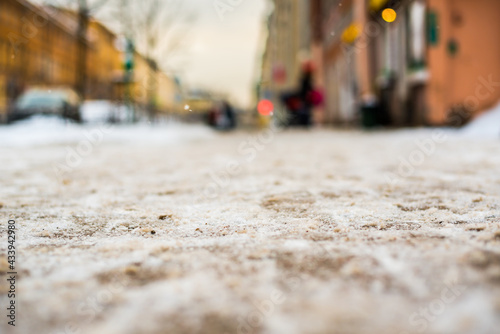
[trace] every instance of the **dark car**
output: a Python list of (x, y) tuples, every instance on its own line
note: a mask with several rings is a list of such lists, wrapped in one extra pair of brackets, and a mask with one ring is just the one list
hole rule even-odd
[(8, 121), (11, 122), (24, 119), (36, 115), (56, 115), (79, 122), (81, 121), (80, 108), (80, 99), (77, 93), (70, 89), (30, 89), (21, 95), (15, 102), (8, 115)]

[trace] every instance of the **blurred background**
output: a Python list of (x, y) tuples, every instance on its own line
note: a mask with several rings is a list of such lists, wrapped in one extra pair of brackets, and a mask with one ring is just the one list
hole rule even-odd
[(353, 127), (462, 126), (486, 110), (494, 108), (500, 97), (500, 45), (495, 32), (500, 31), (500, 2), (493, 0), (239, 0), (186, 0), (145, 0), (140, 2), (125, 0), (0, 0), (0, 118), (2, 122), (13, 122), (38, 114), (56, 114), (78, 122), (93, 120), (116, 122), (158, 121), (171, 117), (191, 122), (203, 122), (219, 129), (232, 129), (238, 125), (248, 127), (267, 126), (279, 116), (281, 124), (291, 126), (333, 125)]
[[(82, 333), (132, 334), (159, 333), (441, 333), (499, 333), (500, 321), (500, 0), (0, 0), (0, 222), (16, 219), (19, 238), (19, 333)], [(11, 275), (11, 222), (0, 226), (0, 237), (9, 235), (9, 244), (0, 242), (0, 304), (13, 284), (1, 275)]]
[[(72, 107), (77, 103), (81, 112), (81, 120), (73, 113), (71, 118), (77, 121), (108, 119), (114, 122), (133, 122), (143, 119), (151, 121), (173, 116), (192, 121), (206, 121), (207, 113), (224, 105), (223, 101), (231, 101), (236, 111), (249, 110), (253, 97), (257, 54), (265, 8), (264, 1), (245, 2), (220, 10), (216, 2), (209, 1), (147, 0), (140, 3), (127, 0), (53, 0), (26, 1), (0, 0), (0, 117), (3, 122), (14, 121), (32, 114), (61, 113), (56, 102), (61, 97)], [(76, 95), (80, 100), (76, 102), (68, 95)]]
[(315, 67), (315, 85), (325, 93), (325, 103), (314, 111), (314, 123), (319, 124), (349, 124), (371, 126), (376, 124), (394, 126), (445, 125), (461, 126), (482, 111), (493, 106), (500, 97), (498, 86), (500, 79), (500, 45), (493, 32), (500, 30), (497, 18), (500, 13), (500, 2), (491, 0), (468, 1), (464, 0), (359, 0), (342, 1), (326, 0), (296, 1), (276, 0), (268, 22), (269, 35), (263, 60), (261, 81), (259, 87), (259, 96), (276, 99), (278, 91), (293, 87), (300, 75), (297, 70), (304, 59), (310, 59)]

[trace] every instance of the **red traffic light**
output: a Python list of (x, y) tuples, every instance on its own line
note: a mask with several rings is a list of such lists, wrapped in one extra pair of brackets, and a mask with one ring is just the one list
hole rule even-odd
[(267, 116), (271, 115), (274, 110), (274, 107), (272, 102), (268, 100), (261, 100), (258, 104), (257, 109), (260, 115)]

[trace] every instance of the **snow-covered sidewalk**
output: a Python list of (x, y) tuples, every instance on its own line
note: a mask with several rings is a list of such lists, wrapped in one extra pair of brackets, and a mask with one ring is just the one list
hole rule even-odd
[[(500, 141), (496, 139), (468, 139), (450, 130), (407, 130), (373, 133), (320, 130), (216, 134), (206, 128), (176, 125), (152, 127), (140, 126), (103, 129), (96, 126), (54, 125), (47, 136), (48, 124), (37, 130), (38, 123), (0, 128), (1, 250), (5, 252), (7, 219), (15, 219), (17, 225), (18, 265), (18, 323), (14, 333), (90, 333), (94, 334), (163, 333), (495, 333), (500, 326)], [(0, 284), (2, 306), (8, 288), (3, 275)], [(1, 321), (0, 332), (9, 334), (5, 319)], [(7, 271), (6, 262), (0, 262), (0, 274)]]

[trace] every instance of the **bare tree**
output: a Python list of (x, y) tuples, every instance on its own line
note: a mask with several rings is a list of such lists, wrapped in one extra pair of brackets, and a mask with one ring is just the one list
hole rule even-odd
[(194, 14), (185, 7), (185, 1), (177, 0), (142, 0), (140, 5), (128, 0), (119, 0), (119, 16), (122, 21), (122, 29), (124, 34), (129, 38), (133, 39), (138, 49), (142, 51), (148, 64), (148, 70), (146, 82), (147, 108), (150, 118), (154, 119), (156, 112), (155, 97), (158, 90), (158, 72), (161, 68), (164, 70), (170, 66), (169, 60), (185, 50), (188, 43), (189, 27), (195, 18)]
[(106, 21), (120, 26), (121, 32), (126, 38), (133, 41), (136, 48), (142, 52), (146, 59), (149, 66), (146, 88), (149, 111), (154, 114), (154, 100), (157, 89), (157, 74), (160, 69), (166, 70), (173, 65), (170, 61), (186, 50), (188, 43), (189, 28), (195, 17), (192, 11), (186, 8), (186, 2), (182, 0), (141, 0), (140, 2), (132, 0), (41, 0), (45, 3), (74, 10), (77, 16), (76, 34), (78, 41), (76, 64), (77, 74), (76, 89), (84, 99), (88, 92), (86, 91), (88, 74), (87, 67), (87, 60), (89, 51), (88, 38), (88, 33), (90, 21), (101, 9), (108, 14)]

